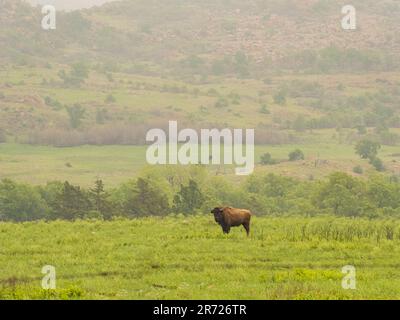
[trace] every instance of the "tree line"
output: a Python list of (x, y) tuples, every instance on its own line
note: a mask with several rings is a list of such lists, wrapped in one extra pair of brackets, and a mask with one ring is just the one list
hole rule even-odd
[(34, 186), (5, 179), (0, 181), (0, 221), (13, 221), (18, 222), (40, 220), (112, 219), (116, 217), (135, 218), (147, 216), (166, 216), (172, 214), (181, 214), (188, 215), (208, 213), (212, 207), (223, 205), (248, 208), (258, 215), (273, 215), (277, 216), (296, 215), (314, 216), (324, 214), (354, 217), (400, 217), (400, 183), (398, 177), (388, 177), (377, 173), (366, 179), (354, 177), (342, 172), (333, 173), (323, 180), (315, 181), (306, 181), (273, 174), (252, 175), (240, 183), (234, 183), (224, 176), (212, 176), (202, 165), (188, 168), (178, 169), (165, 168), (146, 170), (135, 179), (113, 188), (106, 189), (102, 180), (97, 180), (91, 188), (83, 188), (68, 182), (54, 181), (42, 186)]

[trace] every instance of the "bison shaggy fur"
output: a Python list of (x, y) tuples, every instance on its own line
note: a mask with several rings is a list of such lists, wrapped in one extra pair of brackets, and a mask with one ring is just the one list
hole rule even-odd
[(242, 225), (245, 229), (248, 237), (250, 232), (250, 225), (251, 215), (252, 215), (250, 211), (245, 209), (238, 209), (230, 207), (216, 207), (210, 212), (214, 214), (215, 221), (221, 226), (224, 233), (229, 234), (231, 227), (237, 227)]

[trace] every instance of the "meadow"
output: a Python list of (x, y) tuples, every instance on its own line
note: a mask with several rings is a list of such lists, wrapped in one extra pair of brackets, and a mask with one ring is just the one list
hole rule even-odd
[[(250, 238), (246, 237), (243, 229), (234, 228), (229, 236), (223, 234), (210, 215), (191, 216), (171, 216), (164, 218), (144, 218), (131, 220), (62, 222), (0, 223), (0, 270), (0, 299), (215, 299), (400, 299), (400, 293), (400, 223), (396, 220), (377, 220), (351, 219), (326, 216), (315, 218), (294, 217), (288, 218), (254, 217)], [(45, 264), (56, 267), (57, 286), (55, 290), (41, 290), (42, 268)], [(346, 290), (342, 288), (342, 268), (346, 265), (353, 265), (356, 269), (356, 290)]]
[[(91, 186), (96, 179), (102, 179), (107, 186), (114, 187), (136, 176), (147, 166), (146, 159), (146, 146), (84, 146), (60, 148), (45, 146), (37, 146), (18, 144), (0, 144), (0, 179), (8, 178), (17, 181), (33, 184), (45, 184), (49, 181), (64, 180), (83, 186)], [(342, 171), (352, 175), (354, 166), (361, 165), (366, 173), (374, 171), (367, 161), (361, 159), (355, 154), (354, 146), (347, 144), (314, 142), (309, 144), (295, 145), (255, 146), (256, 173), (274, 173), (304, 179), (325, 177), (334, 171)], [(379, 153), (386, 164), (389, 173), (398, 174), (400, 170), (397, 146), (383, 146)], [(236, 180), (233, 166), (222, 166), (210, 165), (209, 169), (212, 174), (221, 174)], [(279, 164), (267, 166), (259, 165), (261, 155), (267, 152), (270, 153), (274, 159), (281, 160)], [(302, 161), (288, 162), (288, 153), (299, 148), (304, 152), (306, 159)], [(314, 165), (316, 160), (324, 160), (318, 166)]]
[[(39, 27), (41, 12), (15, 0), (1, 0), (0, 25), (9, 30), (0, 37), (0, 151), (0, 299), (400, 299), (400, 81), (398, 12), (400, 5), (391, 0), (379, 4), (374, 0), (353, 1), (362, 16), (360, 29), (345, 34), (338, 28), (340, 1), (298, 1), (288, 6), (274, 0), (241, 2), (237, 0), (205, 1), (118, 1), (104, 7), (66, 13), (57, 12), (57, 30), (43, 32)], [(179, 129), (224, 128), (255, 128), (255, 175), (248, 177), (236, 176), (232, 165), (149, 167), (146, 158), (146, 133), (152, 128), (165, 128), (170, 120), (177, 121)], [(255, 213), (250, 238), (238, 227), (225, 236), (208, 212), (219, 204), (251, 209)], [(55, 266), (57, 274), (57, 290), (43, 290), (41, 286), (44, 265)], [(342, 268), (347, 265), (356, 267), (357, 290), (344, 290)], [(360, 143), (373, 148), (366, 156), (354, 149)], [(302, 155), (288, 160), (293, 150)]]

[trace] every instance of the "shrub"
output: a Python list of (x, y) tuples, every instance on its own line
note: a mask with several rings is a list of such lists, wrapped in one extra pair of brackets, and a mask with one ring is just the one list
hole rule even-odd
[(0, 182), (0, 220), (17, 221), (29, 221), (44, 218), (48, 215), (49, 209), (46, 203), (42, 198), (37, 189), (27, 185), (22, 184), (18, 184), (10, 180), (6, 179)]
[(261, 156), (260, 164), (261, 163), (263, 165), (273, 165), (277, 163), (277, 161), (273, 159), (272, 158), (271, 154), (270, 153), (266, 153)]
[(181, 185), (180, 191), (175, 195), (174, 200), (174, 204), (173, 208), (174, 212), (179, 213), (191, 214), (195, 213), (199, 209), (200, 209), (204, 201), (204, 197), (198, 186), (195, 180), (190, 179), (188, 186)]
[(286, 103), (286, 98), (287, 94), (285, 90), (282, 89), (273, 95), (273, 97), (274, 103), (280, 105), (285, 105)]
[(304, 153), (299, 149), (297, 149), (295, 150), (290, 153), (289, 154), (289, 161), (295, 161), (304, 160), (305, 158)]
[(263, 114), (269, 114), (271, 113), (268, 109), (266, 104), (264, 104), (260, 107), (260, 111), (259, 112)]
[(108, 103), (115, 103), (116, 101), (115, 97), (111, 94), (110, 94), (106, 97), (105, 102)]
[(385, 171), (385, 168), (381, 159), (376, 157), (370, 160), (370, 164), (378, 171), (381, 172)]
[(357, 143), (357, 144), (355, 148), (356, 152), (361, 158), (366, 159), (372, 159), (376, 157), (379, 149), (381, 148), (380, 144), (374, 141), (366, 140), (362, 140)]
[(353, 172), (357, 174), (361, 174), (360, 175), (364, 173), (362, 172), (364, 172), (362, 167), (358, 165), (359, 166), (355, 166), (353, 169)]

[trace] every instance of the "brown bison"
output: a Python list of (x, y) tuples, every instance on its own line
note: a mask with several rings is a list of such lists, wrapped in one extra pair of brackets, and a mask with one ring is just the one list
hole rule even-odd
[(224, 233), (229, 234), (231, 227), (235, 227), (243, 225), (245, 229), (248, 237), (250, 232), (250, 227), (251, 213), (249, 210), (232, 208), (233, 207), (216, 207), (210, 212), (214, 214), (215, 221), (221, 226)]

